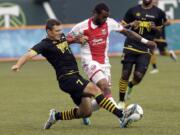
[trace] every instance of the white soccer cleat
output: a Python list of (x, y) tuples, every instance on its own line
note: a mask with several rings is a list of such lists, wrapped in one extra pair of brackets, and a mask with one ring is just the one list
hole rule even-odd
[(133, 115), (137, 107), (135, 104), (132, 108), (128, 109), (127, 108), (124, 112), (124, 116), (125, 117), (121, 118), (121, 120), (120, 124), (121, 128), (125, 128), (129, 127), (129, 125), (133, 122), (133, 118), (132, 120), (131, 115)]
[(47, 121), (44, 126), (44, 129), (50, 129), (52, 125), (56, 123), (55, 114), (56, 114), (56, 110), (55, 109), (51, 109), (50, 112), (49, 117)]
[(175, 61), (177, 61), (177, 56), (173, 50), (170, 50), (169, 53), (170, 53), (170, 57)]
[(154, 69), (150, 71), (150, 74), (156, 74), (160, 71), (158, 69)]
[(119, 109), (120, 109), (124, 110), (125, 108), (125, 102), (119, 101), (117, 105)]

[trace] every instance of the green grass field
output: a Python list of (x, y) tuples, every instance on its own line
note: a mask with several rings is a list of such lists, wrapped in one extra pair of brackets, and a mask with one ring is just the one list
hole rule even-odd
[[(68, 95), (59, 90), (56, 80), (54, 72), (50, 65), (45, 61), (36, 61), (27, 63), (19, 73), (14, 73), (10, 71), (11, 66), (16, 62), (10, 62), (0, 63), (0, 135), (119, 135), (180, 135), (179, 125), (180, 127), (180, 61), (176, 62), (171, 61), (168, 57), (160, 57), (158, 58), (160, 73), (153, 75), (147, 74), (141, 84), (135, 88), (131, 100), (127, 103), (138, 103), (144, 108), (144, 116), (142, 120), (135, 123), (129, 128), (125, 129), (120, 129), (119, 124), (116, 118), (108, 112), (101, 110), (93, 114), (91, 118), (92, 124), (91, 126), (83, 126), (81, 120), (65, 121), (59, 122), (49, 130), (45, 132), (42, 128), (44, 123), (48, 117), (49, 109), (54, 108), (58, 110), (64, 110), (73, 107), (73, 104)], [(113, 95), (116, 100), (118, 99), (118, 84), (121, 71), (120, 58), (116, 57), (111, 59), (112, 69), (112, 89)]]

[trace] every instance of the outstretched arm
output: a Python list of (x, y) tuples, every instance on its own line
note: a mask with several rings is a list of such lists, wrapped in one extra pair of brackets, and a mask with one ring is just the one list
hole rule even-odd
[(18, 72), (23, 65), (29, 60), (33, 57), (37, 55), (37, 53), (36, 53), (32, 50), (28, 52), (18, 59), (18, 60), (16, 64), (12, 66), (11, 70), (16, 71), (14, 72)]
[(82, 44), (82, 45), (86, 43), (88, 41), (88, 37), (83, 35), (76, 35), (68, 34), (66, 37), (68, 43), (71, 44), (75, 43)]
[(157, 44), (153, 41), (148, 40), (144, 38), (135, 32), (131, 30), (125, 28), (119, 32), (121, 33), (127, 37), (135, 41), (143, 43), (149, 46), (155, 47), (156, 45)]

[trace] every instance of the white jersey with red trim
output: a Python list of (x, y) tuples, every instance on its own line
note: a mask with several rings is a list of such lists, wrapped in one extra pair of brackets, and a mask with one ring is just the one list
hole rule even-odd
[(84, 20), (85, 21), (79, 23), (73, 27), (70, 33), (72, 33), (76, 35), (82, 34), (88, 37), (89, 39), (87, 43), (81, 46), (81, 59), (83, 64), (89, 63), (90, 60), (96, 61), (101, 64), (106, 65), (110, 65), (109, 62), (108, 54), (109, 42), (109, 35), (111, 31), (121, 31), (123, 30), (123, 26), (121, 25), (113, 19), (111, 18), (107, 18), (107, 19), (106, 23), (105, 23), (99, 27), (92, 22), (92, 18), (91, 18)]

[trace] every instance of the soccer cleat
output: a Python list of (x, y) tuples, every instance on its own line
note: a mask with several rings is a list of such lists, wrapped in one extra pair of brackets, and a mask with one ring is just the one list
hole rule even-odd
[(90, 119), (88, 118), (83, 118), (83, 124), (86, 125), (90, 125), (91, 123)]
[(55, 109), (51, 109), (50, 112), (49, 117), (47, 121), (44, 126), (44, 129), (50, 129), (52, 125), (56, 123), (55, 114), (56, 114), (56, 110)]
[(125, 96), (125, 100), (131, 99), (130, 98), (133, 88), (128, 87), (128, 91), (127, 89)]
[(123, 118), (119, 119), (121, 120), (120, 124), (121, 128), (126, 128), (130, 126), (130, 125), (133, 121), (133, 118), (132, 120), (131, 116), (135, 111), (137, 107), (137, 105), (134, 105), (133, 107), (124, 111), (124, 114)]
[(121, 110), (125, 109), (125, 102), (121, 101), (119, 101), (117, 105), (119, 109), (123, 109)]
[(158, 69), (154, 69), (150, 71), (150, 74), (155, 74), (159, 72), (159, 70)]
[(172, 50), (170, 50), (169, 53), (170, 53), (170, 57), (176, 62), (177, 61), (177, 57), (174, 51)]

